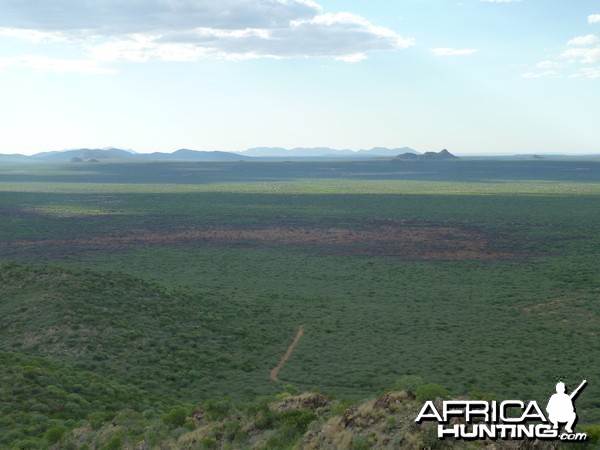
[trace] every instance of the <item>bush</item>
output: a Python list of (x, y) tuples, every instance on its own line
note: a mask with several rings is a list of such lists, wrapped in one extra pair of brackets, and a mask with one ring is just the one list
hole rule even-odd
[(309, 424), (317, 418), (316, 414), (309, 410), (299, 409), (297, 410), (292, 410), (281, 413), (281, 421), (286, 425), (291, 427), (300, 433), (304, 433), (306, 430)]
[(66, 429), (62, 427), (52, 427), (47, 430), (45, 434), (45, 438), (50, 444), (54, 444), (58, 442), (62, 438), (66, 431)]
[(428, 383), (423, 385), (417, 389), (416, 397), (419, 402), (423, 402), (431, 400), (435, 400), (435, 398), (439, 397), (443, 398), (447, 398), (448, 394), (447, 389), (440, 385), (432, 383)]
[(372, 446), (371, 444), (366, 438), (357, 436), (353, 438), (352, 445), (352, 450), (367, 450), (371, 448)]
[(93, 430), (97, 430), (101, 428), (101, 427), (105, 422), (109, 420), (110, 417), (106, 417), (108, 415), (102, 412), (94, 412), (90, 414), (89, 414), (87, 419), (90, 425)]
[(433, 426), (425, 426), (422, 432), (422, 447), (418, 448), (426, 448), (432, 450), (451, 448), (449, 442), (450, 441), (445, 441), (438, 438), (437, 427)]
[(203, 449), (214, 449), (218, 447), (218, 443), (216, 439), (214, 438), (205, 438), (201, 440), (200, 444), (200, 448)]
[(43, 374), (43, 371), (39, 368), (31, 365), (27, 365), (22, 367), (21, 372), (23, 376), (24, 377), (28, 379), (32, 380), (36, 379), (39, 375)]
[(109, 450), (118, 450), (122, 448), (123, 448), (123, 435), (120, 433), (112, 436), (104, 448), (104, 449)]
[(422, 377), (415, 375), (404, 375), (397, 380), (394, 386), (394, 390), (404, 391), (414, 393), (420, 388), (424, 385), (424, 381)]
[(588, 444), (600, 444), (600, 425), (580, 425), (576, 431), (579, 432), (583, 432), (587, 433), (588, 439)]
[(247, 433), (242, 429), (242, 425), (237, 421), (231, 421), (227, 422), (224, 428), (224, 436), (227, 441), (232, 441), (241, 440), (247, 436)]
[(284, 449), (290, 448), (298, 439), (301, 435), (292, 427), (288, 426), (284, 426), (284, 427), (277, 429), (273, 435), (268, 439), (265, 445), (265, 449), (271, 449), (275, 450)]
[(299, 388), (292, 384), (286, 384), (284, 387), (284, 392), (286, 392), (292, 395), (297, 395), (301, 392)]
[(260, 430), (265, 430), (273, 428), (276, 422), (277, 416), (271, 411), (267, 409), (260, 412), (259, 413), (258, 417), (255, 422), (255, 427)]
[(33, 438), (26, 438), (28, 439), (23, 439), (12, 442), (11, 447), (16, 449), (23, 450), (37, 450), (45, 447), (40, 440)]
[(162, 416), (162, 419), (165, 424), (175, 427), (180, 427), (184, 425), (187, 415), (187, 411), (183, 408), (177, 408)]
[(231, 406), (228, 401), (210, 400), (205, 404), (206, 414), (207, 418), (212, 421), (216, 421), (224, 419), (229, 413)]
[(346, 410), (351, 407), (356, 403), (351, 400), (347, 399), (344, 399), (333, 405), (331, 409), (331, 414), (335, 416), (343, 415)]

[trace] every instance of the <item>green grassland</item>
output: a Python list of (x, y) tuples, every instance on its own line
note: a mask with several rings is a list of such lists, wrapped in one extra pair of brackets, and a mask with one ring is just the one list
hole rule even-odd
[[(593, 161), (468, 161), (393, 163), (384, 160), (346, 162), (143, 163), (136, 164), (14, 165), (0, 167), (0, 332), (1, 380), (0, 447), (38, 448), (92, 420), (99, 434), (118, 415), (129, 409), (141, 422), (156, 425), (154, 440), (174, 438), (160, 415), (182, 406), (188, 410), (211, 399), (245, 402), (281, 392), (286, 384), (340, 398), (373, 398), (405, 375), (417, 375), (460, 396), (484, 391), (500, 398), (534, 399), (544, 405), (559, 379), (572, 386), (587, 378), (589, 384), (576, 402), (581, 424), (600, 423), (600, 276), (596, 267), (600, 250), (600, 163)], [(302, 323), (306, 331), (275, 382), (268, 377)], [(130, 431), (141, 440), (148, 430)]]

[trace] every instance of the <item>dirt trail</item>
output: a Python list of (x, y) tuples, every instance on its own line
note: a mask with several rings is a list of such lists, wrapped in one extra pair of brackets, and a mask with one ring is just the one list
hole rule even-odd
[(302, 323), (299, 327), (293, 340), (285, 353), (281, 358), (279, 363), (271, 370), (270, 375), (271, 380), (275, 381), (279, 381), (278, 374), (282, 367), (284, 363), (288, 360), (297, 344), (302, 336), (304, 331), (304, 326)]

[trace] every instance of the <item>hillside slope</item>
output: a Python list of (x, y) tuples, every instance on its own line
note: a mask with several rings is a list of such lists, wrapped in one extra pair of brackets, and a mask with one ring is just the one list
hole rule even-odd
[[(439, 404), (441, 398), (422, 396), (423, 390), (416, 395), (409, 391), (392, 391), (384, 393), (377, 398), (355, 403), (336, 400), (314, 392), (293, 395), (286, 391), (275, 398), (263, 398), (247, 404), (235, 406), (225, 401), (215, 401), (189, 408), (178, 408), (162, 416), (161, 420), (149, 420), (138, 414), (121, 415), (96, 430), (88, 426), (77, 429), (62, 439), (61, 446), (76, 448), (107, 448), (114, 442), (124, 449), (157, 448), (168, 450), (223, 449), (298, 450), (348, 450), (372, 449), (389, 450), (463, 449), (514, 450), (520, 449), (553, 450), (570, 447), (554, 441), (515, 440), (475, 441), (449, 439), (441, 440), (437, 438), (437, 425), (430, 423), (416, 424), (415, 420), (426, 398)], [(578, 427), (579, 432), (586, 432), (589, 438), (588, 442), (575, 444), (579, 450), (597, 449), (600, 426)]]
[(160, 408), (160, 400), (158, 396), (149, 397), (144, 391), (133, 385), (124, 385), (112, 379), (90, 371), (78, 370), (69, 365), (53, 362), (46, 359), (0, 350), (0, 443), (0, 448), (25, 448), (40, 449), (72, 428), (82, 426), (91, 421), (107, 421), (120, 411), (127, 409), (141, 412), (153, 405)]
[(252, 314), (253, 305), (245, 306), (230, 300), (226, 301), (215, 295), (199, 293), (189, 294), (169, 291), (155, 283), (118, 273), (44, 266), (0, 265), (0, 349), (35, 356), (70, 365), (76, 369), (92, 371), (125, 384), (131, 384), (156, 395), (165, 395), (174, 400), (201, 399), (233, 392), (229, 389), (233, 383), (249, 397), (261, 391), (256, 380), (264, 378), (264, 385), (269, 386), (268, 372), (276, 363), (280, 352), (276, 332), (271, 329), (259, 332), (241, 317), (229, 320), (235, 314)]

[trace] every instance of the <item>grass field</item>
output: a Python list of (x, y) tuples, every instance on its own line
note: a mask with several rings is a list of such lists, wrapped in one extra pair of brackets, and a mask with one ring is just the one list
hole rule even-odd
[[(600, 277), (597, 266), (600, 249), (600, 163), (592, 161), (461, 161), (395, 164), (385, 160), (344, 162), (174, 163), (53, 165), (13, 165), (0, 168), (0, 356), (7, 362), (1, 380), (6, 417), (0, 417), (0, 429), (16, 429), (0, 445), (26, 438), (15, 411), (25, 414), (40, 437), (52, 426), (75, 427), (96, 411), (109, 416), (128, 407), (137, 411), (161, 411), (218, 397), (247, 402), (262, 394), (278, 394), (285, 384), (347, 398), (369, 398), (392, 386), (402, 375), (415, 375), (448, 388), (454, 396), (486, 391), (500, 398), (534, 399), (544, 405), (559, 379), (571, 387), (586, 378), (590, 383), (576, 403), (581, 423), (600, 423)], [(274, 383), (268, 376), (302, 324), (305, 333)], [(24, 395), (41, 386), (50, 394), (26, 408)], [(112, 404), (100, 384), (121, 393)], [(93, 390), (82, 381), (91, 372), (98, 381)]]

